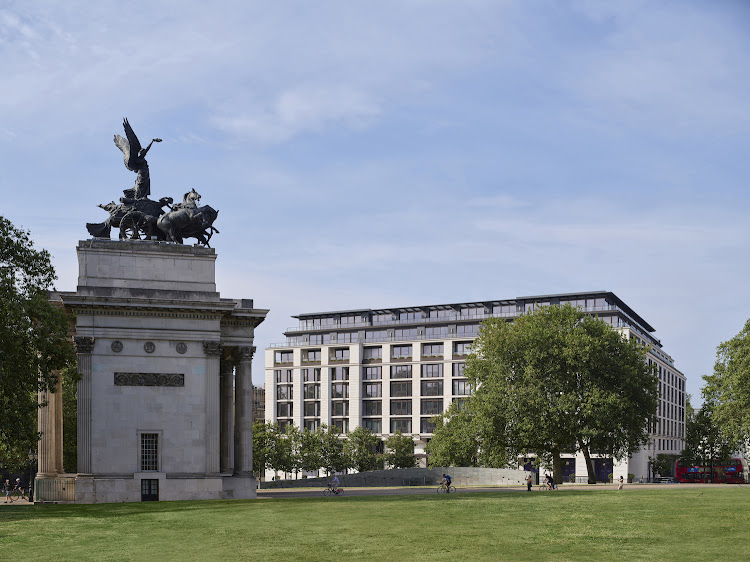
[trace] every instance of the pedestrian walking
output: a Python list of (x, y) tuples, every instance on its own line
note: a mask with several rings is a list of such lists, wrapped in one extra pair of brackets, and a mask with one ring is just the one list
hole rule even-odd
[(528, 474), (526, 479), (527, 489), (529, 492), (532, 490), (532, 478), (530, 474)]
[(624, 479), (622, 475), (619, 478), (618, 486), (618, 490), (622, 490), (624, 485)]
[(11, 493), (13, 489), (13, 487), (11, 484), (9, 479), (6, 479), (4, 484), (3, 489), (5, 493), (5, 502), (3, 503), (11, 503), (14, 501), (11, 496)]

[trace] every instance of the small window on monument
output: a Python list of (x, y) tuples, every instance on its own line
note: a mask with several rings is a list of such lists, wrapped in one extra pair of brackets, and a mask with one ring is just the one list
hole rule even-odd
[(141, 471), (158, 471), (158, 434), (154, 433), (141, 433)]

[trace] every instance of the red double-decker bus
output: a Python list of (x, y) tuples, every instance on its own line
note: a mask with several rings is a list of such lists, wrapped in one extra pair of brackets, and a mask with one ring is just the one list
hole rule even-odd
[(743, 483), (747, 482), (748, 472), (748, 464), (741, 458), (734, 458), (724, 462), (718, 462), (712, 466), (708, 465), (697, 465), (678, 459), (676, 463), (675, 473), (676, 479), (680, 482), (707, 483), (711, 482), (716, 483)]

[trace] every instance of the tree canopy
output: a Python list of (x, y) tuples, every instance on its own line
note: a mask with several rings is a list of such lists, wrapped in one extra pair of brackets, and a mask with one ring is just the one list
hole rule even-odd
[(69, 321), (63, 309), (50, 303), (48, 291), (56, 278), (48, 251), (35, 249), (29, 232), (16, 228), (6, 219), (0, 216), (0, 455), (7, 462), (28, 457), (29, 450), (35, 448), (38, 437), (36, 423), (38, 405), (37, 392), (45, 390), (54, 391), (57, 380), (55, 372), (66, 366), (74, 357), (68, 333)]
[(487, 450), (491, 457), (503, 459), (505, 452), (511, 459), (531, 452), (552, 461), (556, 482), (561, 480), (561, 451), (582, 451), (586, 459), (590, 482), (595, 480), (590, 454), (597, 451), (619, 459), (638, 450), (648, 439), (648, 423), (656, 414), (658, 381), (653, 368), (646, 361), (646, 349), (627, 339), (603, 322), (567, 305), (543, 307), (510, 322), (500, 318), (492, 318), (483, 322), (464, 371), (474, 385), (474, 394), (467, 404), (474, 426), (480, 450)]
[(417, 460), (414, 454), (415, 445), (412, 436), (403, 435), (399, 430), (386, 440), (386, 452), (383, 458), (390, 468), (412, 468), (417, 466)]
[(706, 383), (703, 392), (705, 400), (710, 401), (713, 408), (712, 414), (716, 422), (726, 434), (736, 441), (745, 443), (750, 441), (750, 319), (748, 319), (740, 333), (730, 340), (719, 345), (717, 349), (717, 357), (714, 368), (714, 373), (703, 377)]

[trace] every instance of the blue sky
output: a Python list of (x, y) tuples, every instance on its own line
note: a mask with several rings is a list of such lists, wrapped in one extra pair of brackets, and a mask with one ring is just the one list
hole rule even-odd
[[(126, 115), (141, 139), (163, 138), (149, 153), (153, 197), (179, 196), (193, 187), (220, 213), (214, 243), (218, 253), (217, 282), (223, 297), (255, 299), (255, 306), (272, 310), (255, 337), (259, 349), (281, 340), (295, 313), (327, 310), (457, 302), (587, 290), (612, 290), (646, 319), (688, 379), (688, 391), (698, 397), (702, 375), (712, 371), (716, 346), (738, 332), (748, 317), (750, 130), (750, 3), (739, 1), (425, 1), (134, 2), (6, 1), (0, 4), (0, 159), (1, 213), (52, 253), (62, 291), (76, 289), (76, 242), (88, 237), (84, 224), (106, 218), (96, 205), (115, 199), (135, 181), (112, 141)], [(254, 381), (263, 382), (262, 353), (257, 354)]]

